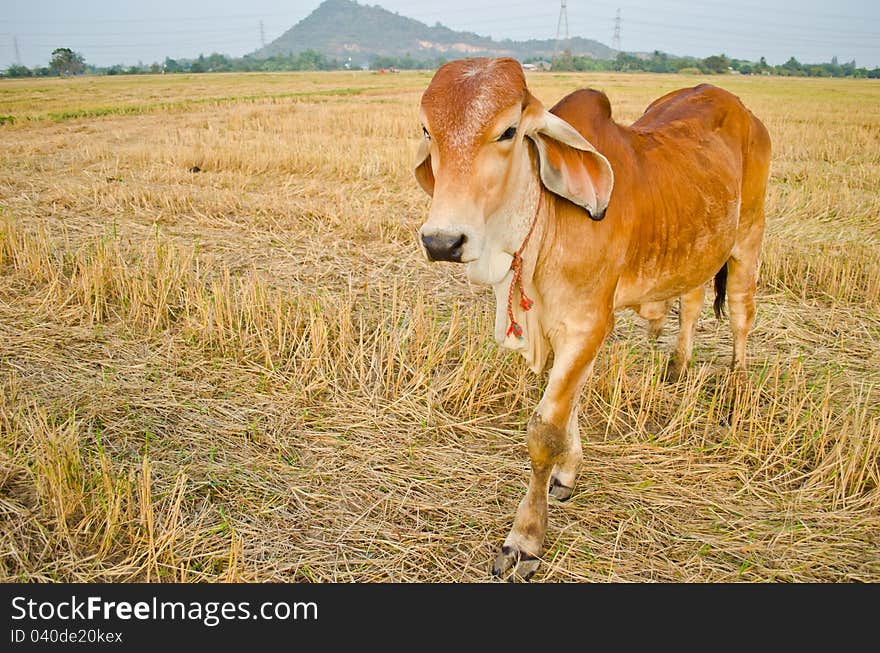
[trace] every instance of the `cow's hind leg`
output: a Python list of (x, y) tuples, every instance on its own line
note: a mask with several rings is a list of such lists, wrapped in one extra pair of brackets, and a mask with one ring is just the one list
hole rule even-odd
[(738, 372), (744, 372), (746, 368), (746, 345), (747, 337), (754, 324), (755, 314), (755, 295), (758, 270), (758, 252), (756, 248), (729, 259), (728, 264), (727, 293), (728, 307), (733, 338), (733, 353), (731, 369)]
[(661, 301), (639, 305), (638, 314), (648, 322), (648, 335), (651, 340), (657, 340), (661, 335), (669, 309), (669, 302), (665, 301)]
[(564, 501), (571, 497), (583, 455), (581, 438), (579, 433), (577, 400), (572, 410), (567, 429), (568, 442), (567, 450), (563, 455), (562, 460), (554, 466), (551, 474), (549, 494), (560, 501)]
[(755, 321), (755, 295), (760, 263), (760, 255), (765, 225), (764, 204), (770, 159), (770, 147), (769, 136), (761, 123), (754, 119), (751, 132), (750, 154), (745, 161), (742, 206), (735, 244), (727, 264), (727, 279), (726, 288), (733, 343), (732, 371), (746, 372), (746, 341)]
[(667, 368), (666, 377), (668, 381), (678, 381), (686, 374), (692, 354), (697, 323), (703, 307), (705, 294), (705, 286), (701, 285), (691, 291), (681, 296), (679, 312), (679, 331), (675, 353)]
[(565, 465), (572, 448), (569, 427), (574, 405), (590, 370), (597, 351), (612, 325), (613, 315), (610, 309), (598, 312), (592, 328), (575, 332), (567, 331), (563, 341), (554, 344), (556, 355), (545, 392), (528, 425), (527, 442), (531, 465), (531, 474), (527, 493), (518, 506), (513, 526), (494, 562), (492, 570), (494, 575), (502, 575), (513, 569), (514, 576), (527, 580), (537, 571), (546, 529), (549, 485), (552, 471), (557, 464)]

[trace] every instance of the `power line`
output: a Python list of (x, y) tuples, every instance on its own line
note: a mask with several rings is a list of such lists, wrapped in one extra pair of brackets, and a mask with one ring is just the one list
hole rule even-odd
[(265, 48), (266, 46), (265, 33), (263, 20), (261, 19), (259, 22), (260, 35), (260, 39), (262, 47)]
[[(115, 37), (128, 39), (134, 33), (121, 31), (81, 32), (24, 32), (16, 30), (15, 34), (19, 36), (64, 38), (81, 37)], [(205, 34), (234, 34), (241, 33), (242, 29), (238, 24), (234, 27), (227, 27), (220, 29), (194, 29), (150, 31), (137, 30), (136, 36), (149, 36), (179, 34), (199, 36)], [(11, 36), (12, 32), (0, 33)]]
[(22, 64), (17, 36), (13, 37), (13, 42), (16, 62), (20, 67)]
[[(756, 35), (756, 30), (744, 26), (751, 25), (764, 28), (765, 35), (768, 28), (780, 27), (789, 39), (806, 38), (806, 40), (813, 40), (808, 37), (792, 33), (791, 30), (807, 29), (807, 26), (794, 24), (789, 21), (781, 22), (768, 21), (764, 18), (754, 18), (736, 17), (736, 26), (741, 29), (730, 30), (731, 25), (725, 24), (723, 28), (725, 34), (741, 34)], [(502, 24), (509, 24), (522, 21), (532, 23), (546, 16), (546, 13), (537, 14), (506, 16), (500, 24), (498, 18), (469, 19), (463, 27), (466, 30), (469, 25)], [(235, 33), (240, 31), (240, 27), (229, 27), (219, 30), (204, 29), (195, 27), (191, 29), (165, 30), (158, 32), (145, 32), (138, 29), (138, 36), (179, 33), (197, 35), (211, 32), (222, 33)], [(831, 29), (824, 25), (821, 33), (825, 35), (836, 32), (843, 38), (850, 39), (854, 36), (873, 38), (880, 36), (880, 32), (869, 32), (858, 30)], [(65, 38), (76, 36), (104, 36), (107, 32), (74, 33), (65, 31), (56, 33), (27, 33), (26, 36), (47, 36)], [(692, 29), (711, 29), (719, 27), (710, 25), (703, 26), (693, 22), (674, 20), (675, 24)], [(687, 16), (691, 19), (700, 17), (719, 21), (723, 17), (706, 14), (698, 14), (688, 11)], [(669, 29), (674, 27), (671, 21), (653, 22), (653, 25)], [(589, 20), (594, 23), (605, 17), (594, 12), (589, 15)], [(472, 13), (472, 10), (460, 10), (451, 9), (444, 11), (442, 15), (467, 12)], [(648, 10), (650, 8), (643, 5), (634, 5), (624, 0), (624, 6)], [(528, 6), (524, 3), (503, 4), (507, 8)], [(560, 18), (568, 25), (570, 21), (566, 7), (564, 19), (560, 11)], [(209, 18), (214, 20), (234, 17), (235, 15), (229, 16), (216, 16)], [(773, 33), (766, 36), (775, 40), (777, 35)], [(144, 19), (145, 23), (161, 19)], [(492, 8), (493, 5), (481, 5), (482, 8)], [(798, 12), (801, 17), (810, 13)], [(22, 31), (16, 30), (15, 34), (22, 35)], [(572, 10), (578, 10), (578, 6), (573, 6)], [(586, 22), (584, 18), (577, 22)], [(45, 21), (48, 25), (54, 21)], [(124, 22), (120, 20), (107, 22)], [(0, 24), (8, 21), (0, 20)], [(128, 35), (121, 35), (127, 39)], [(597, 4), (603, 4), (600, 0)], [(557, 26), (561, 28), (561, 23)]]
[[(637, 0), (596, 0), (590, 4), (593, 9), (587, 18), (580, 3), (573, 3), (570, 17), (566, 0), (561, 0), (554, 46), (557, 53), (565, 47), (571, 47), (570, 19), (574, 21), (574, 33), (586, 36), (598, 22), (615, 25), (611, 46), (620, 51), (621, 8), (638, 7), (644, 11), (631, 10), (628, 14), (628, 44), (631, 50), (639, 43), (646, 43), (645, 49), (661, 49), (679, 54), (690, 54), (687, 50), (693, 46), (705, 45), (724, 50), (753, 45), (772, 51), (790, 50), (801, 59), (810, 55), (794, 50), (805, 50), (811, 46), (826, 46), (851, 51), (855, 48), (874, 52), (880, 50), (879, 32), (870, 31), (877, 23), (867, 16), (862, 22), (862, 29), (823, 28), (812, 33), (803, 33), (809, 26), (747, 14), (741, 17), (726, 17), (688, 12), (686, 16), (679, 14), (683, 10), (672, 8), (669, 16), (651, 20), (648, 6)], [(126, 33), (130, 26), (106, 24), (133, 22), (138, 20), (90, 21), (105, 24), (92, 26), (95, 31), (80, 28), (81, 33), (25, 33), (10, 25), (1, 37), (20, 59), (18, 37), (23, 38), (21, 48), (27, 57), (33, 48), (54, 47), (59, 44), (55, 39), (69, 40), (72, 48), (96, 49), (105, 56), (112, 56), (112, 52), (126, 53), (137, 48), (160, 47), (164, 48), (244, 46), (246, 33), (253, 34), (253, 28), (244, 29), (249, 21), (241, 20), (239, 28), (223, 27), (223, 23), (197, 23), (168, 30)], [(536, 38), (536, 32), (544, 32), (549, 47), (552, 6), (536, 7), (517, 0), (503, 5), (490, 1), (480, 9), (522, 7), (525, 15), (508, 14), (491, 18), (479, 16), (467, 18), (457, 28), (471, 31), (475, 26), (492, 25), (494, 29), (512, 29), (525, 39)], [(260, 16), (252, 14), (232, 15), (173, 20), (230, 20), (238, 16)], [(260, 42), (265, 43), (265, 21), (260, 17)], [(468, 10), (451, 8), (442, 15), (464, 14)], [(272, 26), (278, 20), (267, 17), (291, 14), (264, 14)], [(29, 22), (0, 20), (0, 31), (10, 23)], [(801, 18), (816, 14), (808, 11), (797, 13)], [(701, 24), (700, 18), (711, 20), (716, 24)], [(614, 16), (609, 15), (614, 4), (619, 4)], [(145, 23), (166, 19), (143, 19)], [(45, 21), (49, 30), (55, 21)], [(152, 25), (153, 30), (161, 29), (161, 25)], [(85, 21), (64, 21), (68, 24)]]
[[(762, 18), (765, 13), (773, 13), (782, 14), (789, 18), (793, 15), (811, 17), (819, 19), (829, 19), (852, 20), (862, 22), (871, 19), (863, 15), (857, 15), (813, 11), (799, 8), (795, 11), (788, 7), (774, 7), (763, 4), (744, 4), (740, 2), (732, 4), (727, 0), (702, 0), (701, 5), (715, 6), (722, 10), (739, 10), (758, 13)], [(681, 11), (690, 15), (693, 8), (693, 0), (665, 0), (669, 2), (685, 5)], [(630, 3), (625, 0), (622, 4), (626, 6)]]
[[(253, 37), (243, 36), (239, 38), (225, 38), (221, 40), (173, 41), (164, 41), (132, 43), (82, 43), (74, 42), (69, 44), (70, 49), (79, 50), (108, 49), (113, 50), (117, 49), (160, 48), (190, 47), (234, 45), (248, 45), (253, 46)], [(58, 42), (36, 42), (29, 45), (46, 48), (53, 48), (58, 46)]]
[[(673, 32), (681, 32), (687, 35), (680, 38), (685, 42), (698, 41), (708, 39), (719, 44), (719, 48), (723, 46), (722, 40), (726, 37), (732, 36), (739, 41), (756, 41), (770, 45), (786, 45), (823, 44), (832, 45), (839, 44), (839, 39), (823, 39), (791, 34), (785, 35), (771, 31), (747, 30), (727, 30), (702, 28), (689, 24), (674, 24), (629, 18), (628, 24), (641, 25)], [(879, 46), (867, 43), (858, 43), (859, 47), (875, 48)], [(850, 38), (850, 43), (856, 42)]]
[(261, 14), (249, 13), (184, 17), (152, 17), (108, 19), (73, 20), (61, 19), (17, 20), (0, 19), (0, 25), (9, 23), (18, 24), (85, 24), (106, 23), (139, 24), (155, 22), (174, 22), (205, 21), (250, 18), (260, 18), (261, 16), (282, 17), (298, 16), (301, 12), (276, 12), (278, 13)]
[[(791, 18), (784, 20), (774, 20), (762, 15), (749, 14), (736, 16), (695, 12), (690, 9), (678, 9), (671, 7), (664, 12), (666, 19), (663, 23), (666, 27), (675, 24), (686, 24), (689, 28), (702, 29), (711, 29), (720, 26), (727, 34), (732, 27), (750, 32), (754, 31), (751, 26), (759, 28), (776, 28), (790, 34), (794, 30), (807, 30), (814, 33), (835, 34), (848, 39), (854, 36), (863, 36), (872, 38), (880, 36), (880, 31), (864, 30), (849, 28), (832, 27), (823, 23), (820, 30), (815, 24), (807, 25), (793, 22)], [(621, 5), (637, 15), (651, 14), (652, 6), (633, 4), (624, 0)], [(594, 22), (601, 15), (594, 9), (588, 13), (575, 13), (575, 22)], [(810, 14), (798, 11), (797, 18), (809, 18)], [(861, 19), (860, 24), (871, 26), (870, 18)], [(600, 0), (594, 7), (605, 3)], [(709, 23), (702, 23), (698, 19), (704, 19)], [(880, 26), (876, 21), (872, 24)]]
[(613, 34), (611, 48), (616, 51), (621, 51), (621, 37), (620, 33), (621, 19), (621, 12), (620, 8), (617, 8), (616, 13), (614, 24), (614, 32)]

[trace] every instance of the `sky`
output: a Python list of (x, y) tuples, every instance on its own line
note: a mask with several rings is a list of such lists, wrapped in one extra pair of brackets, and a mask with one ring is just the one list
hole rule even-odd
[[(782, 63), (792, 56), (802, 62), (851, 61), (868, 68), (880, 66), (880, 0), (703, 0), (567, 0), (569, 35), (595, 39), (611, 46), (616, 9), (621, 12), (621, 48), (630, 51), (658, 51), (701, 57), (722, 53), (730, 57), (755, 60), (764, 55), (771, 64)], [(279, 36), (319, 5), (321, 0), (0, 0), (0, 69), (16, 62), (16, 41), (20, 60), (25, 66), (46, 65), (54, 47), (69, 47), (83, 54), (87, 62), (97, 65), (149, 63), (171, 58), (190, 58), (215, 51), (238, 57), (261, 47), (261, 20), (266, 43)], [(389, 10), (432, 24), (439, 22), (450, 27), (502, 39), (556, 38), (561, 3), (555, 0), (371, 0)]]

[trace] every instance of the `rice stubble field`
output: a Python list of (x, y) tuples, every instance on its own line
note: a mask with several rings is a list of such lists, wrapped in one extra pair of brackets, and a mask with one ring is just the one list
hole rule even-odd
[[(378, 74), (347, 72), (0, 80), (0, 581), (484, 581), (529, 479), (524, 428), (543, 386), (517, 356), (494, 345), (492, 290), (468, 284), (460, 267), (424, 262), (414, 239), (429, 205), (410, 170), (420, 134), (416, 106), (431, 73)], [(585, 459), (575, 493), (567, 503), (551, 502), (545, 555), (537, 581), (880, 581), (880, 84), (871, 80), (542, 73), (529, 76), (530, 89), (548, 106), (579, 86), (605, 90), (618, 122), (632, 122), (656, 96), (706, 80), (735, 92), (769, 128), (774, 148), (756, 326), (749, 340), (749, 382), (733, 394), (727, 369), (731, 352), (730, 329), (706, 308), (698, 327), (694, 363), (681, 384), (660, 381), (678, 327), (674, 309), (659, 344), (648, 341), (642, 318), (622, 312), (580, 402)]]

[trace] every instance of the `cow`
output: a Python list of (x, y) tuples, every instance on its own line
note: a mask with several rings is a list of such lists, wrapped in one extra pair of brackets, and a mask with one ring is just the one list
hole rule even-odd
[(527, 491), (518, 507), (512, 527), (491, 567), (495, 575), (528, 580), (538, 568), (547, 523), (548, 495), (561, 501), (570, 498), (582, 457), (577, 403), (601, 344), (612, 329), (616, 310), (633, 309), (647, 319), (651, 332), (657, 334), (672, 299), (680, 298), (678, 340), (666, 374), (674, 380), (686, 374), (706, 287), (714, 278), (716, 315), (720, 315), (726, 295), (733, 340), (732, 369), (745, 370), (747, 335), (754, 323), (756, 282), (764, 227), (764, 202), (772, 148), (767, 130), (734, 94), (708, 84), (671, 92), (654, 101), (637, 121), (627, 127), (613, 121), (608, 96), (587, 88), (570, 93), (548, 111), (528, 89), (521, 64), (513, 59), (476, 58), (450, 62), (439, 68), (421, 97), (420, 112), (423, 134), (415, 168), (417, 182), (432, 198), (428, 217), (418, 232), (419, 245), (428, 260), (461, 263), (470, 282), (492, 286), (496, 301), (495, 338), (501, 345), (521, 352), (531, 370), (541, 373), (552, 350), (553, 360), (545, 390), (527, 425), (527, 442), (532, 471)]

